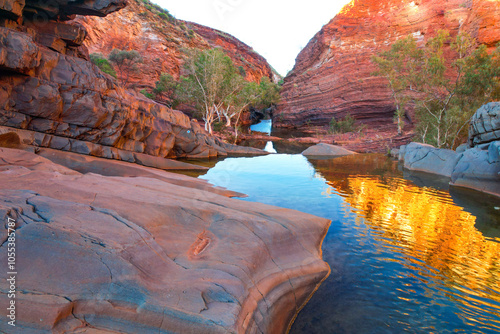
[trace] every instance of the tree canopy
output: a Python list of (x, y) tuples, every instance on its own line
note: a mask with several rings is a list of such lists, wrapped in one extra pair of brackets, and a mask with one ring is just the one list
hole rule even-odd
[(372, 58), (379, 68), (374, 74), (386, 77), (394, 99), (396, 109), (395, 118), (398, 125), (398, 133), (402, 132), (403, 119), (410, 101), (415, 105), (416, 119), (416, 131), (421, 141), (439, 147), (454, 147), (462, 141), (466, 135), (466, 125), (477, 108), (487, 102), (500, 98), (500, 46), (490, 54), (484, 45), (476, 48), (476, 42), (469, 34), (462, 32), (452, 39), (448, 31), (439, 31), (436, 37), (429, 39), (425, 45), (419, 46), (413, 36), (409, 36), (394, 43), (390, 49)]
[(250, 106), (265, 106), (279, 101), (279, 87), (273, 83), (267, 78), (263, 78), (259, 84), (245, 81), (240, 70), (234, 65), (232, 61), (221, 49), (216, 48), (197, 52), (191, 54), (185, 64), (185, 75), (181, 77), (176, 93), (177, 97), (184, 102), (194, 104), (205, 123), (206, 130), (212, 133), (212, 125), (215, 120), (224, 117), (226, 121), (226, 126), (231, 126), (233, 121), (236, 130), (242, 113)]

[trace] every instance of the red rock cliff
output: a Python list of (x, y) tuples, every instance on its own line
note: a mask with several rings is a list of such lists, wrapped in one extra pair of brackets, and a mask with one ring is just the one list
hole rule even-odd
[(263, 57), (254, 52), (252, 48), (226, 33), (193, 23), (162, 17), (157, 9), (148, 4), (134, 0), (130, 0), (126, 8), (105, 17), (78, 16), (76, 21), (86, 27), (88, 34), (85, 44), (91, 53), (96, 52), (108, 55), (113, 48), (137, 50), (143, 58), (144, 62), (138, 65), (138, 71), (129, 80), (131, 84), (138, 88), (153, 87), (161, 74), (166, 73), (178, 78), (186, 56), (182, 49), (190, 49), (201, 50), (217, 46), (222, 47), (231, 58), (236, 66), (242, 66), (245, 71), (247, 80), (258, 81), (264, 76), (273, 79), (273, 73), (271, 67)]
[(196, 121), (192, 121), (182, 113), (151, 101), (140, 94), (125, 89), (109, 76), (103, 73), (89, 61), (86, 47), (82, 44), (87, 33), (80, 24), (64, 22), (76, 14), (104, 16), (125, 6), (124, 0), (85, 1), (77, 4), (71, 1), (60, 1), (57, 7), (49, 8), (34, 0), (13, 1), (0, 2), (0, 133), (16, 132), (25, 144), (150, 165), (161, 164), (164, 157), (212, 157), (239, 153), (241, 149), (220, 141), (204, 132)]
[(332, 117), (341, 118), (349, 113), (354, 117), (375, 126), (392, 122), (394, 108), (385, 80), (371, 75), (376, 68), (370, 61), (371, 56), (385, 49), (399, 38), (412, 34), (419, 39), (426, 40), (434, 35), (440, 29), (449, 29), (454, 35), (461, 29), (465, 29), (478, 39), (478, 43), (494, 46), (500, 39), (500, 1), (484, 0), (471, 1), (467, 0), (389, 0), (385, 1), (367, 0), (354, 0), (316, 34), (298, 56), (293, 71), (286, 77), (282, 92), (282, 102), (277, 113), (282, 115), (276, 118), (277, 126), (290, 127), (298, 127), (307, 122), (311, 124), (328, 124)]

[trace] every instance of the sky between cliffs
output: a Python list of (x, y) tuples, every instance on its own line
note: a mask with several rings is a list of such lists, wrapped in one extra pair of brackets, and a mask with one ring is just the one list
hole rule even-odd
[(177, 18), (197, 23), (229, 33), (250, 46), (257, 52), (267, 59), (270, 64), (283, 76), (293, 68), (296, 56), (315, 34), (351, 0), (311, 0), (298, 2), (287, 0), (151, 0), (168, 10)]

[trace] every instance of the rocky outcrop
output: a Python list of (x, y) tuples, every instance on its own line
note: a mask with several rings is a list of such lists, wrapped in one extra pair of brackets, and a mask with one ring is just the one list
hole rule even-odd
[(126, 8), (103, 18), (87, 17), (79, 17), (75, 20), (87, 28), (88, 34), (85, 44), (91, 53), (96, 52), (108, 55), (113, 48), (137, 50), (143, 58), (143, 63), (137, 65), (138, 71), (131, 73), (129, 80), (130, 86), (134, 86), (138, 89), (145, 88), (149, 89), (155, 87), (155, 83), (162, 73), (171, 74), (174, 78), (178, 79), (187, 55), (185, 50), (201, 50), (213, 47), (221, 47), (232, 59), (235, 65), (242, 68), (247, 80), (258, 81), (264, 76), (273, 79), (273, 72), (270, 66), (263, 57), (254, 52), (252, 48), (226, 33), (190, 22), (170, 18), (160, 11), (154, 4), (137, 0), (130, 0)]
[(366, 0), (354, 0), (316, 34), (298, 56), (293, 71), (286, 77), (282, 92), (282, 100), (275, 118), (275, 125), (285, 127), (298, 127), (305, 124), (318, 125), (327, 125), (334, 116), (337, 120), (348, 114), (372, 127), (392, 122), (395, 109), (385, 79), (371, 75), (377, 69), (371, 61), (371, 56), (387, 48), (398, 39), (411, 34), (422, 42), (435, 35), (439, 29), (449, 29), (453, 35), (460, 29), (465, 29), (477, 38), (478, 43), (493, 47), (500, 39), (500, 26), (498, 22), (500, 15), (500, 2), (485, 0), (470, 1), (458, 0), (441, 1), (437, 0), (390, 0), (386, 1)]
[(457, 163), (451, 176), (451, 180), (450, 185), (478, 190), (490, 194), (500, 197), (500, 141), (495, 141), (490, 144), (480, 145), (467, 150), (462, 153)]
[[(134, 162), (141, 162), (137, 155), (146, 155), (164, 158), (185, 157), (207, 158), (232, 154), (263, 154), (257, 150), (237, 148), (210, 136), (195, 122), (182, 113), (153, 102), (139, 94), (126, 90), (88, 61), (86, 48), (81, 45), (86, 34), (82, 26), (53, 21), (39, 22), (34, 20), (37, 10), (31, 2), (27, 2), (20, 14), (15, 4), (2, 6), (13, 10), (10, 15), (0, 12), (4, 26), (0, 26), (0, 68), (4, 74), (0, 76), (0, 126), (12, 128), (24, 133), (23, 138), (28, 138), (28, 144)], [(74, 13), (104, 15), (125, 5), (122, 1), (93, 3), (89, 1), (78, 5), (62, 4), (52, 16), (61, 20)]]
[(437, 149), (431, 145), (416, 143), (411, 143), (403, 148), (404, 160), (404, 168), (414, 171), (417, 171), (435, 174), (447, 177), (451, 177), (451, 176), (460, 157), (459, 153), (452, 150), (444, 149)]
[(309, 157), (329, 157), (327, 158), (337, 157), (356, 154), (356, 153), (339, 146), (322, 143), (318, 144), (310, 147), (303, 151), (302, 155)]
[(478, 110), (472, 117), (469, 129), (469, 146), (474, 146), (500, 140), (500, 102), (493, 102), (485, 105)]
[(435, 148), (429, 145), (414, 143), (401, 147), (399, 151), (399, 160), (404, 161), (404, 166), (407, 170), (435, 174), (450, 178), (450, 186), (469, 188), (500, 197), (500, 140), (495, 140), (495, 134), (500, 133), (500, 103), (496, 102), (485, 105), (476, 111), (472, 119), (469, 134), (469, 142), (473, 147), (461, 147), (455, 151)]
[[(321, 244), (329, 225), (328, 220), (290, 210), (227, 198), (219, 191), (213, 192), (206, 182), (184, 176), (138, 166), (132, 167), (145, 173), (140, 177), (104, 176), (92, 173), (83, 174), (51, 162), (33, 153), (3, 148), (0, 152), (0, 216), (4, 224), (9, 217), (15, 221), (16, 249), (16, 333), (284, 333), (294, 316), (329, 272), (329, 266), (321, 260)], [(7, 306), (9, 286), (5, 270), (0, 273), (0, 303)], [(101, 159), (102, 166), (117, 173), (128, 173), (121, 163)], [(0, 229), (0, 257), (7, 258), (6, 229)], [(13, 327), (1, 320), (0, 331), (10, 333)]]

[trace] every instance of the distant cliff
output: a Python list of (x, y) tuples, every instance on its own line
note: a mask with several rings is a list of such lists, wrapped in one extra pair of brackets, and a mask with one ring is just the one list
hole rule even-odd
[(411, 34), (423, 41), (435, 35), (439, 29), (447, 29), (454, 35), (462, 28), (477, 38), (478, 43), (493, 47), (500, 39), (500, 1), (480, 0), (451, 0), (447, 1), (435, 0), (389, 0), (385, 1), (367, 0), (353, 0), (333, 19), (319, 31), (297, 57), (295, 67), (286, 78), (282, 91), (282, 102), (279, 107), (275, 124), (284, 127), (298, 127), (304, 124), (319, 125), (328, 124), (333, 117), (341, 118), (348, 114), (370, 125), (377, 126), (392, 123), (394, 108), (390, 94), (384, 79), (370, 75), (376, 68), (371, 62), (371, 56), (387, 48), (398, 39)]
[(131, 85), (139, 89), (153, 87), (161, 74), (166, 73), (171, 74), (174, 78), (178, 78), (184, 62), (187, 56), (184, 50), (202, 50), (217, 46), (222, 47), (231, 58), (236, 66), (241, 67), (241, 71), (249, 81), (259, 81), (263, 76), (273, 79), (273, 72), (267, 61), (250, 47), (229, 34), (197, 24), (179, 20), (162, 12), (160, 8), (146, 1), (130, 0), (126, 8), (105, 17), (78, 16), (75, 21), (82, 24), (89, 33), (85, 43), (91, 53), (98, 52), (107, 56), (113, 48), (137, 50), (143, 58), (143, 63), (138, 65), (138, 71), (131, 74), (129, 81)]

